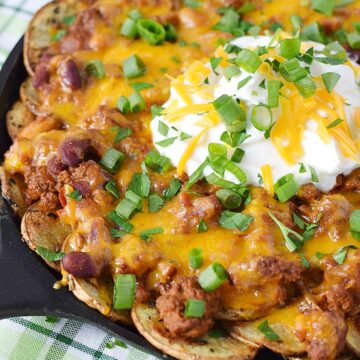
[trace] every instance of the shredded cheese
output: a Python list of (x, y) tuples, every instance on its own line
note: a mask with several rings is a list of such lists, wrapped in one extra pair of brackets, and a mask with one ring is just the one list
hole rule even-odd
[(271, 166), (268, 164), (266, 164), (261, 167), (262, 178), (263, 176), (264, 187), (269, 193), (272, 197), (274, 194), (274, 188), (272, 172)]

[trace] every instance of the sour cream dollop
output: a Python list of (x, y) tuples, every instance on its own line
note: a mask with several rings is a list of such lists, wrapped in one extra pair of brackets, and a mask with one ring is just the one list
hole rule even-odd
[[(254, 107), (261, 104), (268, 104), (268, 92), (266, 85), (268, 80), (277, 79), (286, 83), (280, 74), (272, 69), (265, 71), (261, 67), (253, 74), (241, 68), (239, 73), (229, 78), (224, 73), (229, 61), (236, 56), (218, 50), (211, 62), (195, 63), (188, 72), (173, 80), (170, 98), (163, 106), (163, 115), (155, 117), (151, 123), (154, 144), (161, 155), (168, 157), (174, 166), (190, 175), (194, 173), (209, 155), (208, 147), (211, 142), (226, 145), (229, 160), (236, 149), (220, 140), (221, 135), (228, 130), (222, 118), (211, 119), (206, 104), (212, 104), (214, 100), (225, 94), (239, 100), (247, 115), (246, 138), (238, 147), (244, 151), (244, 155), (240, 163), (236, 163), (247, 175), (247, 184), (262, 185), (264, 166), (271, 169), (273, 183), (291, 172), (300, 185), (313, 182), (322, 191), (330, 191), (336, 183), (336, 177), (340, 174), (348, 174), (359, 165), (358, 157), (359, 123), (360, 89), (358, 84), (360, 71), (360, 66), (350, 60), (336, 65), (320, 61), (323, 56), (324, 45), (318, 43), (302, 42), (302, 53), (313, 47), (316, 54), (311, 64), (301, 61), (301, 66), (308, 69), (310, 75), (316, 82), (318, 87), (325, 87), (321, 76), (325, 73), (333, 73), (341, 75), (332, 92), (336, 97), (314, 95), (312, 100), (301, 98), (294, 85), (284, 86), (281, 92), (279, 107), (270, 109), (275, 129), (280, 118), (289, 122), (285, 127), (277, 128), (276, 133), (283, 132), (284, 136), (276, 140), (273, 136), (266, 138), (264, 132), (255, 128), (251, 120), (251, 113)], [(292, 96), (296, 96), (299, 107), (303, 103), (313, 101), (314, 108), (301, 124), (296, 123), (296, 112), (286, 113), (283, 103)], [(290, 161), (278, 148), (276, 141), (283, 146), (291, 145), (292, 133), (286, 134), (296, 124), (296, 133), (301, 134), (302, 153)], [(255, 50), (259, 47), (268, 47), (271, 39), (265, 35), (256, 37), (242, 37), (235, 40), (231, 44), (244, 49)], [(343, 120), (338, 130), (329, 131), (329, 112), (334, 120)], [(233, 173), (226, 170), (222, 177), (238, 185), (239, 180)], [(215, 170), (208, 164), (203, 171), (205, 177)], [(267, 59), (271, 62), (277, 57), (268, 55)], [(246, 84), (239, 88), (239, 83), (246, 79)], [(356, 154), (349, 154), (348, 147), (354, 150)], [(346, 124), (347, 134), (345, 138), (343, 129)], [(275, 45), (275, 51), (279, 51), (279, 45)], [(180, 109), (186, 109), (183, 115)], [(325, 123), (319, 126), (323, 118)], [(171, 116), (177, 112), (179, 116)], [(202, 110), (201, 103), (205, 106)]]

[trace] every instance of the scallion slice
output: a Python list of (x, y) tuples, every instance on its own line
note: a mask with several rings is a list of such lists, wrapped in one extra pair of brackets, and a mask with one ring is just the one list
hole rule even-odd
[(123, 230), (128, 233), (130, 233), (133, 229), (133, 225), (129, 223), (129, 222), (118, 215), (115, 211), (112, 211), (108, 213), (107, 218), (114, 223)]
[(253, 217), (249, 215), (236, 212), (230, 212), (232, 211), (223, 211), (220, 217), (219, 222), (222, 227), (228, 229), (232, 230), (236, 229), (242, 232), (246, 230), (254, 220), (254, 218)]
[(189, 190), (197, 181), (203, 178), (203, 172), (206, 166), (207, 166), (209, 162), (208, 158), (206, 158), (204, 162), (199, 166), (189, 178), (186, 184), (185, 189), (185, 190)]
[(166, 24), (165, 26), (164, 24), (165, 34), (165, 40), (169, 42), (176, 42), (177, 38), (177, 35), (175, 26), (171, 24)]
[(101, 167), (102, 166), (108, 171), (112, 173), (116, 173), (119, 168), (124, 160), (125, 159), (125, 155), (121, 152), (113, 148), (111, 148), (106, 151), (100, 162)]
[(293, 58), (295, 59), (291, 59), (284, 62), (279, 65), (279, 70), (281, 74), (285, 79), (286, 80), (290, 82), (294, 82), (299, 80), (307, 76), (309, 74), (308, 73), (305, 69), (301, 67), (300, 63), (297, 59)]
[(122, 26), (120, 31), (121, 35), (123, 35), (129, 38), (134, 39), (138, 35), (137, 24), (136, 20), (130, 18), (126, 18)]
[(275, 184), (274, 186), (275, 192), (280, 202), (285, 202), (289, 200), (291, 198), (298, 192), (299, 188), (299, 186), (295, 179), (293, 174), (287, 174), (279, 179)]
[(219, 200), (224, 208), (229, 209), (234, 209), (239, 208), (242, 202), (242, 198), (239, 194), (234, 191), (230, 189), (221, 189), (216, 192), (216, 195)]
[(171, 169), (171, 163), (170, 159), (164, 156), (161, 156), (157, 150), (154, 149), (148, 153), (145, 159), (145, 165), (150, 169), (155, 172), (160, 173), (165, 173), (169, 170)]
[(198, 226), (198, 233), (206, 232), (208, 229), (207, 225), (203, 219), (202, 218)]
[(336, 0), (312, 0), (312, 9), (316, 11), (324, 14), (328, 16), (331, 16), (336, 5)]
[(150, 213), (154, 213), (160, 211), (160, 210), (164, 205), (164, 201), (161, 196), (155, 193), (154, 193), (149, 196), (149, 200), (148, 207)]
[(349, 249), (357, 249), (357, 247), (353, 245), (349, 245), (341, 248), (337, 250), (335, 254), (333, 255), (333, 259), (340, 265), (341, 265), (345, 262), (347, 255)]
[(268, 340), (272, 341), (276, 341), (280, 340), (280, 338), (278, 334), (274, 332), (274, 331), (269, 325), (268, 320), (265, 320), (257, 327), (259, 331), (261, 331), (265, 336)]
[(39, 245), (36, 249), (36, 251), (44, 260), (49, 261), (58, 261), (62, 260), (65, 256), (65, 253), (63, 252), (55, 252), (47, 249), (47, 248), (40, 246)]
[(130, 107), (130, 103), (128, 98), (122, 95), (121, 95), (118, 100), (117, 102), (117, 106), (119, 110), (122, 114), (126, 114), (131, 111)]
[(220, 263), (214, 262), (203, 271), (200, 275), (198, 279), (198, 281), (200, 285), (205, 291), (210, 292), (214, 291), (215, 290), (225, 282), (228, 278), (228, 277), (227, 273), (225, 269)]
[(114, 282), (113, 305), (114, 310), (122, 310), (131, 309), (133, 305), (135, 300), (136, 282), (136, 276), (132, 274), (116, 274), (115, 277)]
[(146, 71), (146, 67), (144, 63), (140, 58), (140, 57), (135, 54), (124, 60), (122, 64), (124, 76), (128, 79), (137, 77), (143, 75)]
[(342, 77), (337, 73), (332, 72), (328, 72), (321, 75), (325, 86), (328, 92), (331, 93), (340, 79)]
[(189, 253), (189, 264), (191, 268), (195, 270), (201, 268), (203, 264), (204, 259), (203, 258), (203, 253), (201, 249), (197, 248), (193, 248)]
[(158, 45), (162, 44), (165, 40), (166, 36), (166, 32), (163, 26), (158, 22), (154, 20), (150, 19), (139, 19), (137, 22), (137, 29), (139, 34), (142, 39), (146, 41), (151, 45)]
[(128, 18), (129, 17), (134, 20), (138, 20), (142, 18), (142, 14), (141, 14), (140, 10), (136, 9), (131, 10), (128, 14)]
[(349, 221), (350, 231), (353, 237), (359, 241), (360, 241), (360, 210), (354, 210), (351, 215)]
[(148, 197), (150, 192), (151, 182), (149, 177), (148, 174), (143, 173), (143, 174), (139, 173), (135, 173), (133, 176), (131, 181), (128, 186), (127, 190), (130, 190), (142, 198), (146, 198)]
[(296, 57), (299, 55), (301, 43), (300, 39), (296, 38), (292, 38), (294, 39), (285, 39), (281, 40), (280, 45), (280, 55), (288, 59), (291, 59)]
[(67, 196), (72, 199), (76, 201), (78, 201), (82, 200), (82, 196), (81, 192), (77, 189), (75, 190), (69, 194)]
[(229, 65), (231, 66), (227, 66), (224, 70), (224, 74), (225, 78), (229, 81), (232, 78), (241, 74), (241, 73), (240, 69), (237, 66), (233, 65)]
[(180, 190), (182, 185), (179, 179), (172, 179), (169, 186), (164, 192), (164, 196), (167, 200), (171, 200)]
[(335, 127), (344, 121), (345, 120), (340, 119), (336, 119), (327, 126), (327, 129), (330, 129)]
[(92, 60), (87, 63), (85, 67), (85, 70), (89, 76), (92, 76), (97, 78), (98, 79), (105, 77), (106, 73), (104, 65), (100, 60)]
[(235, 63), (246, 71), (250, 73), (255, 73), (261, 64), (262, 62), (259, 56), (255, 52), (248, 49), (243, 49), (238, 55), (235, 59)]
[(257, 105), (252, 109), (251, 116), (251, 121), (255, 128), (260, 131), (264, 131), (270, 127), (272, 123), (272, 112), (267, 106), (263, 105)]
[(314, 95), (316, 91), (316, 84), (314, 80), (308, 76), (305, 77), (299, 80), (295, 81), (295, 85), (299, 92), (304, 98), (308, 98)]
[(115, 143), (116, 143), (133, 134), (133, 130), (130, 128), (119, 128), (119, 129), (115, 137)]
[(145, 241), (148, 241), (153, 235), (160, 234), (164, 232), (164, 229), (161, 227), (156, 227), (158, 228), (153, 228), (144, 230), (140, 232), (140, 238)]
[(141, 94), (139, 92), (135, 91), (132, 95), (130, 95), (128, 99), (130, 104), (130, 108), (132, 112), (139, 112), (145, 109), (146, 105), (145, 101)]
[(267, 84), (268, 98), (268, 107), (271, 108), (275, 108), (279, 106), (279, 102), (280, 90), (282, 84), (281, 83), (279, 80), (269, 80)]
[(185, 317), (189, 317), (202, 318), (205, 313), (206, 307), (206, 303), (202, 300), (192, 299), (188, 299), (185, 305), (185, 309), (184, 313)]
[(240, 163), (243, 158), (245, 154), (245, 151), (239, 148), (236, 148), (234, 151), (233, 156), (232, 154), (231, 161), (232, 161), (236, 163)]
[(246, 114), (244, 110), (240, 106), (234, 98), (228, 95), (224, 94), (218, 98), (214, 102), (214, 107), (221, 117), (225, 123), (228, 130), (232, 132), (240, 132), (246, 129)]
[(105, 189), (115, 197), (119, 199), (120, 198), (120, 194), (118, 189), (117, 187), (114, 179), (112, 179), (105, 185)]

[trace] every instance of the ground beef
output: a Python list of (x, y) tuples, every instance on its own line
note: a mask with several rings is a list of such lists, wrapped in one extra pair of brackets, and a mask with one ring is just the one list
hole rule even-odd
[[(200, 337), (206, 333), (214, 324), (214, 317), (221, 309), (220, 295), (217, 291), (208, 293), (203, 290), (195, 277), (181, 277), (173, 282), (169, 290), (164, 290), (162, 295), (156, 301), (156, 306), (158, 310), (166, 328), (172, 336), (180, 336), (188, 338), (195, 338)], [(204, 316), (200, 318), (195, 318), (185, 317), (184, 313), (185, 305), (188, 299), (196, 299), (204, 301), (206, 305), (206, 310)]]
[(324, 308), (333, 311), (342, 312), (354, 316), (360, 312), (360, 251), (352, 251), (347, 254), (346, 261), (341, 265), (337, 264), (335, 260), (330, 256), (326, 257), (323, 263), (324, 273), (324, 280), (321, 286), (318, 296), (320, 305)]
[(301, 201), (305, 203), (309, 203), (314, 200), (318, 200), (321, 196), (321, 192), (318, 190), (314, 184), (307, 184), (302, 186), (301, 186), (297, 194), (297, 196)]
[(30, 206), (33, 202), (39, 201), (39, 206), (45, 210), (52, 210), (56, 209), (59, 203), (56, 194), (56, 182), (51, 175), (49, 175), (45, 166), (36, 167), (32, 166), (28, 166), (25, 170), (25, 181), (27, 188), (25, 194), (25, 199)]
[(356, 169), (349, 175), (344, 178), (343, 189), (343, 190), (348, 191), (356, 191), (356, 192), (360, 191), (360, 169)]
[(207, 223), (217, 223), (222, 210), (222, 207), (219, 201), (215, 195), (205, 196), (198, 197), (186, 192), (181, 192), (178, 197), (178, 204), (176, 216), (178, 217), (179, 223), (178, 231), (182, 233), (188, 233), (198, 226), (198, 225), (202, 219)]
[(296, 333), (297, 337), (302, 341), (306, 343), (306, 349), (311, 360), (334, 360), (339, 353), (344, 349), (347, 330), (347, 326), (343, 317), (339, 314), (330, 312), (326, 312), (316, 309), (312, 309), (296, 317), (295, 321)]
[(326, 232), (333, 240), (337, 240), (348, 231), (348, 221), (352, 210), (352, 206), (348, 200), (341, 194), (332, 194), (328, 195), (323, 195), (321, 199), (317, 201), (313, 201), (310, 205), (304, 205), (300, 206), (300, 210), (303, 216), (311, 223), (317, 223), (320, 225), (316, 230), (316, 235)]
[(70, 28), (67, 34), (61, 39), (60, 43), (60, 47), (61, 53), (65, 54), (72, 53), (79, 50), (86, 50), (90, 48), (89, 43), (92, 35), (94, 31), (96, 22), (100, 20), (101, 16), (100, 12), (96, 9), (92, 8), (89, 8), (84, 11), (78, 14), (75, 22)]

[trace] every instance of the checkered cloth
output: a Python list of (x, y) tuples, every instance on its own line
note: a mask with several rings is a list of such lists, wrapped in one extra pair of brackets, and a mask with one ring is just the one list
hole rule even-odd
[[(92, 359), (109, 360), (121, 359), (134, 360), (155, 360), (156, 358), (127, 345), (120, 339), (115, 339), (100, 329), (77, 321), (53, 318), (33, 317), (17, 318), (0, 321), (0, 360), (74, 360), (83, 359), (88, 360)], [(40, 7), (45, 4), (48, 0), (0, 0), (0, 68), (11, 50), (24, 32), (31, 15)]]

